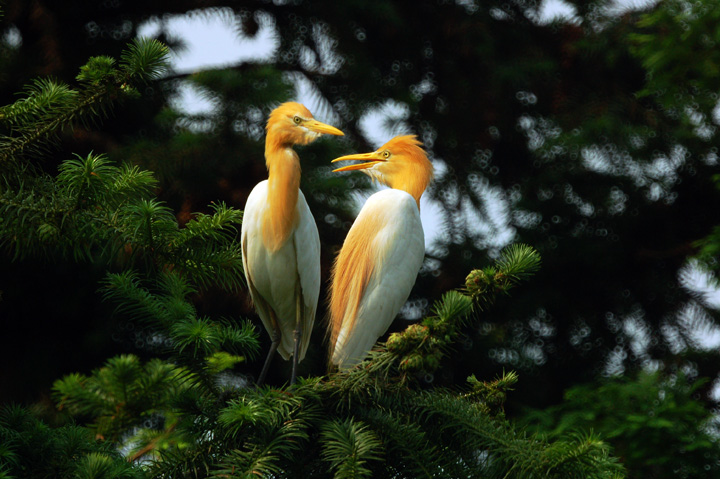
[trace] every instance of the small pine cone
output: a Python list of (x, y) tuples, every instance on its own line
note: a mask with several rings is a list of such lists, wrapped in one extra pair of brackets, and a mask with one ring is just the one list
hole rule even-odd
[(473, 295), (481, 294), (486, 291), (489, 279), (485, 272), (479, 269), (475, 269), (470, 272), (466, 278), (465, 284), (468, 291)]

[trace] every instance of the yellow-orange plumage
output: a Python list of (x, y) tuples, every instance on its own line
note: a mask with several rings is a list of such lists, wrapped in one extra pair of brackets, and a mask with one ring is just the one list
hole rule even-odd
[(422, 144), (415, 135), (396, 136), (379, 149), (391, 151), (394, 161), (388, 161), (384, 166), (382, 173), (383, 178), (378, 179), (391, 188), (405, 191), (415, 198), (419, 209), (420, 199), (433, 177), (433, 171), (432, 166), (422, 148)]
[(374, 253), (371, 246), (381, 224), (380, 217), (375, 217), (356, 228), (353, 235), (347, 237), (340, 252), (336, 258), (331, 275), (331, 279), (329, 312), (331, 320), (330, 337), (330, 345), (336, 344), (342, 325), (343, 318), (348, 318), (348, 327), (353, 327), (359, 305), (374, 269), (373, 257)]
[(268, 119), (265, 152), (266, 165), (268, 169), (268, 207), (265, 211), (262, 229), (263, 240), (270, 251), (276, 251), (286, 241), (296, 225), (298, 218), (296, 208), (301, 175), (301, 169), (298, 155), (291, 147), (297, 144), (306, 144), (314, 140), (318, 135), (308, 135), (300, 129), (288, 128), (286, 118), (298, 116), (305, 119), (312, 118), (312, 113), (303, 105), (292, 101), (281, 105), (273, 111)]
[(278, 150), (266, 152), (266, 162), (269, 170), (268, 185), (268, 207), (263, 214), (262, 234), (263, 240), (269, 251), (277, 251), (280, 246), (286, 242), (289, 236), (295, 228), (298, 218), (296, 205), (297, 205), (301, 171), (298, 155), (292, 150)]

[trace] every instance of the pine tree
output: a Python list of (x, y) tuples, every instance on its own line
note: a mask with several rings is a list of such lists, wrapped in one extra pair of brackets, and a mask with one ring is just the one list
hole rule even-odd
[[(117, 165), (126, 160), (153, 171), (161, 189), (159, 198), (177, 212), (182, 224), (213, 201), (240, 207), (252, 187), (266, 175), (262, 159), (262, 124), (271, 103), (291, 99), (290, 77), (312, 87), (318, 105), (338, 116), (348, 142), (317, 142), (303, 152), (303, 188), (318, 222), (326, 268), (353, 219), (345, 196), (365, 183), (328, 174), (332, 154), (371, 148), (362, 126), (368, 112), (386, 116), (388, 130), (418, 133), (441, 168), (427, 196), (442, 206), (444, 234), (428, 252), (427, 268), (414, 286), (413, 303), (426, 308), (438, 292), (460, 283), (467, 271), (493, 257), (508, 238), (534, 245), (546, 263), (524, 301), (504, 301), (501, 308), (488, 309), (476, 331), (470, 331), (453, 370), (458, 383), (473, 372), (489, 378), (508, 367), (523, 373), (515, 399), (540, 406), (561, 400), (563, 390), (576, 382), (590, 380), (599, 370), (634, 371), (651, 361), (662, 363), (668, 372), (690, 366), (701, 377), (717, 377), (718, 350), (695, 351), (686, 313), (710, 326), (718, 322), (717, 311), (677, 284), (678, 272), (717, 223), (720, 196), (711, 178), (717, 171), (715, 116), (718, 54), (713, 41), (720, 19), (711, 3), (669, 0), (618, 13), (610, 0), (570, 1), (577, 14), (572, 20), (538, 21), (545, 2), (531, 0), (358, 2), (312, 1), (212, 1), (205, 9), (192, 0), (131, 5), (127, 2), (61, 3), (7, 0), (0, 49), (0, 97), (8, 104), (26, 79), (45, 71), (71, 84), (77, 66), (89, 56), (109, 53), (120, 59), (121, 48), (149, 18), (161, 18), (159, 37), (183, 46), (164, 19), (175, 14), (196, 18), (219, 14), (236, 25), (239, 39), (258, 39), (271, 31), (277, 40), (273, 56), (207, 72), (171, 75), (143, 90), (142, 100), (128, 101), (102, 132), (77, 130), (61, 152), (42, 160), (50, 172), (71, 153), (103, 152)], [(179, 85), (189, 83), (219, 106), (211, 113), (191, 116), (167, 107)], [(638, 323), (649, 338), (640, 355), (626, 327)], [(309, 356), (302, 365), (321, 371), (321, 361)], [(12, 281), (16, 271), (10, 264), (0, 280)], [(32, 381), (14, 379), (18, 391)], [(15, 352), (5, 346), (3, 359)], [(41, 308), (37, 317), (52, 316)]]
[(59, 427), (50, 427), (32, 414), (29, 410), (16, 406), (3, 406), (0, 410), (0, 479), (32, 478), (49, 478), (140, 479), (146, 477), (143, 470), (132, 465), (123, 457), (111, 442), (95, 440), (90, 430), (81, 426), (70, 424)]
[(513, 372), (488, 382), (471, 377), (461, 391), (429, 386), (423, 379), (437, 372), (481, 304), (488, 304), (496, 294), (506, 291), (539, 266), (538, 255), (529, 247), (517, 245), (507, 249), (493, 267), (471, 272), (464, 291), (450, 291), (434, 306), (432, 315), (390, 338), (371, 352), (369, 358), (354, 369), (303, 379), (294, 388), (252, 387), (243, 377), (230, 371), (244, 351), (255, 352), (257, 344), (251, 327), (230, 322), (213, 326), (210, 321), (197, 318), (190, 303), (184, 301), (182, 279), (175, 273), (162, 276), (163, 289), (153, 294), (130, 275), (112, 275), (106, 284), (107, 295), (118, 301), (122, 311), (145, 324), (154, 337), (161, 337), (166, 360), (154, 359), (143, 364), (136, 356), (117, 356), (89, 376), (72, 375), (56, 382), (53, 394), (61, 411), (89, 420), (88, 427), (143, 463), (152, 477), (421, 477), (621, 477), (621, 468), (610, 455), (606, 445), (597, 436), (568, 436), (554, 443), (519, 431), (504, 417), (503, 400), (519, 378)]
[(426, 379), (441, 369), (463, 333), (482, 309), (537, 270), (540, 258), (532, 248), (517, 244), (503, 251), (493, 266), (471, 272), (462, 290), (448, 292), (433, 307), (432, 314), (382, 343), (355, 369), (302, 379), (295, 387), (254, 387), (236, 368), (258, 352), (257, 332), (249, 322), (238, 318), (213, 319), (199, 314), (192, 301), (194, 292), (211, 286), (232, 292), (242, 286), (241, 258), (236, 235), (242, 213), (222, 204), (214, 205), (212, 214), (197, 214), (181, 228), (171, 210), (153, 197), (154, 175), (137, 167), (111, 164), (102, 153), (66, 159), (55, 177), (37, 171), (28, 163), (57, 139), (57, 133), (79, 121), (95, 121), (137, 81), (151, 80), (161, 70), (166, 49), (155, 41), (138, 41), (129, 47), (117, 69), (113, 58), (92, 58), (79, 74), (82, 90), (37, 81), (22, 100), (0, 110), (8, 131), (0, 140), (4, 181), (0, 196), (0, 242), (18, 261), (30, 255), (65, 255), (80, 260), (102, 261), (110, 270), (101, 288), (107, 300), (117, 304), (117, 313), (134, 323), (148, 359), (129, 354), (114, 357), (89, 375), (73, 374), (56, 381), (52, 391), (60, 416), (86, 425), (51, 428), (20, 408), (7, 408), (0, 416), (0, 473), (5, 477), (218, 477), (518, 477), (601, 478), (622, 477), (622, 469), (596, 436), (568, 436), (553, 442), (519, 431), (503, 414), (503, 400), (519, 378), (512, 372), (489, 382), (471, 377), (460, 390), (434, 386)]
[(707, 384), (705, 380), (689, 381), (685, 374), (667, 377), (657, 372), (644, 372), (635, 377), (630, 376), (609, 378), (590, 384), (579, 384), (565, 392), (564, 402), (544, 410), (528, 410), (519, 421), (527, 423), (528, 431), (545, 433), (552, 437), (562, 437), (572, 430), (592, 430), (605, 437), (628, 471), (628, 477), (666, 479), (710, 479), (718, 476), (720, 465), (716, 460), (720, 453), (717, 416), (705, 407), (698, 392)]

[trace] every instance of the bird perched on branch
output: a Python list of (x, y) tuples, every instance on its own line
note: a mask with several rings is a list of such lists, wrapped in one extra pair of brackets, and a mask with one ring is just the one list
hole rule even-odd
[(391, 188), (374, 194), (368, 199), (353, 224), (335, 261), (331, 279), (329, 313), (330, 363), (342, 369), (347, 369), (362, 361), (379, 337), (384, 334), (408, 298), (424, 258), (424, 237), (419, 210), (420, 198), (433, 176), (433, 168), (415, 135), (395, 137), (374, 152), (343, 156), (332, 161), (359, 160), (364, 162), (336, 169), (335, 172), (359, 170)]
[(255, 186), (248, 198), (245, 208), (241, 234), (243, 265), (248, 286), (255, 308), (271, 338), (271, 346), (257, 384), (263, 383), (276, 350), (286, 360), (293, 357), (291, 384), (295, 382), (297, 364), (305, 356), (315, 316), (320, 286), (320, 243), (317, 227), (303, 194), (299, 189), (301, 173), (299, 158), (292, 146), (309, 144), (323, 134), (344, 135), (339, 129), (315, 120), (309, 110), (301, 104), (288, 101), (271, 112), (267, 125), (265, 152), (268, 179)]

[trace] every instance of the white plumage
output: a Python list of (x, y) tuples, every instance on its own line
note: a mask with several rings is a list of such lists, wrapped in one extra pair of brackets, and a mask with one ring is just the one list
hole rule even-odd
[[(253, 303), (266, 329), (270, 332), (275, 330), (273, 314), (277, 316), (280, 333), (280, 340), (277, 351), (286, 361), (292, 356), (294, 344), (293, 333), (296, 326), (296, 316), (302, 318), (302, 335), (299, 347), (298, 362), (305, 357), (315, 316), (319, 294), (321, 277), (320, 268), (320, 242), (317, 227), (303, 194), (299, 191), (297, 204), (298, 224), (287, 241), (275, 252), (268, 251), (262, 240), (261, 233), (262, 219), (268, 204), (268, 181), (266, 180), (255, 186), (248, 198), (244, 213), (241, 236), (244, 268)], [(297, 313), (296, 289), (299, 280), (303, 308), (299, 316)]]
[(374, 194), (367, 201), (350, 230), (346, 241), (353, 241), (364, 223), (371, 222), (378, 227), (372, 240), (367, 246), (368, 260), (373, 262), (372, 273), (359, 305), (354, 323), (345, 322), (340, 330), (331, 360), (335, 364), (342, 368), (350, 367), (362, 361), (379, 337), (385, 333), (409, 296), (424, 258), (424, 234), (417, 205), (413, 197), (404, 191), (389, 189)]

